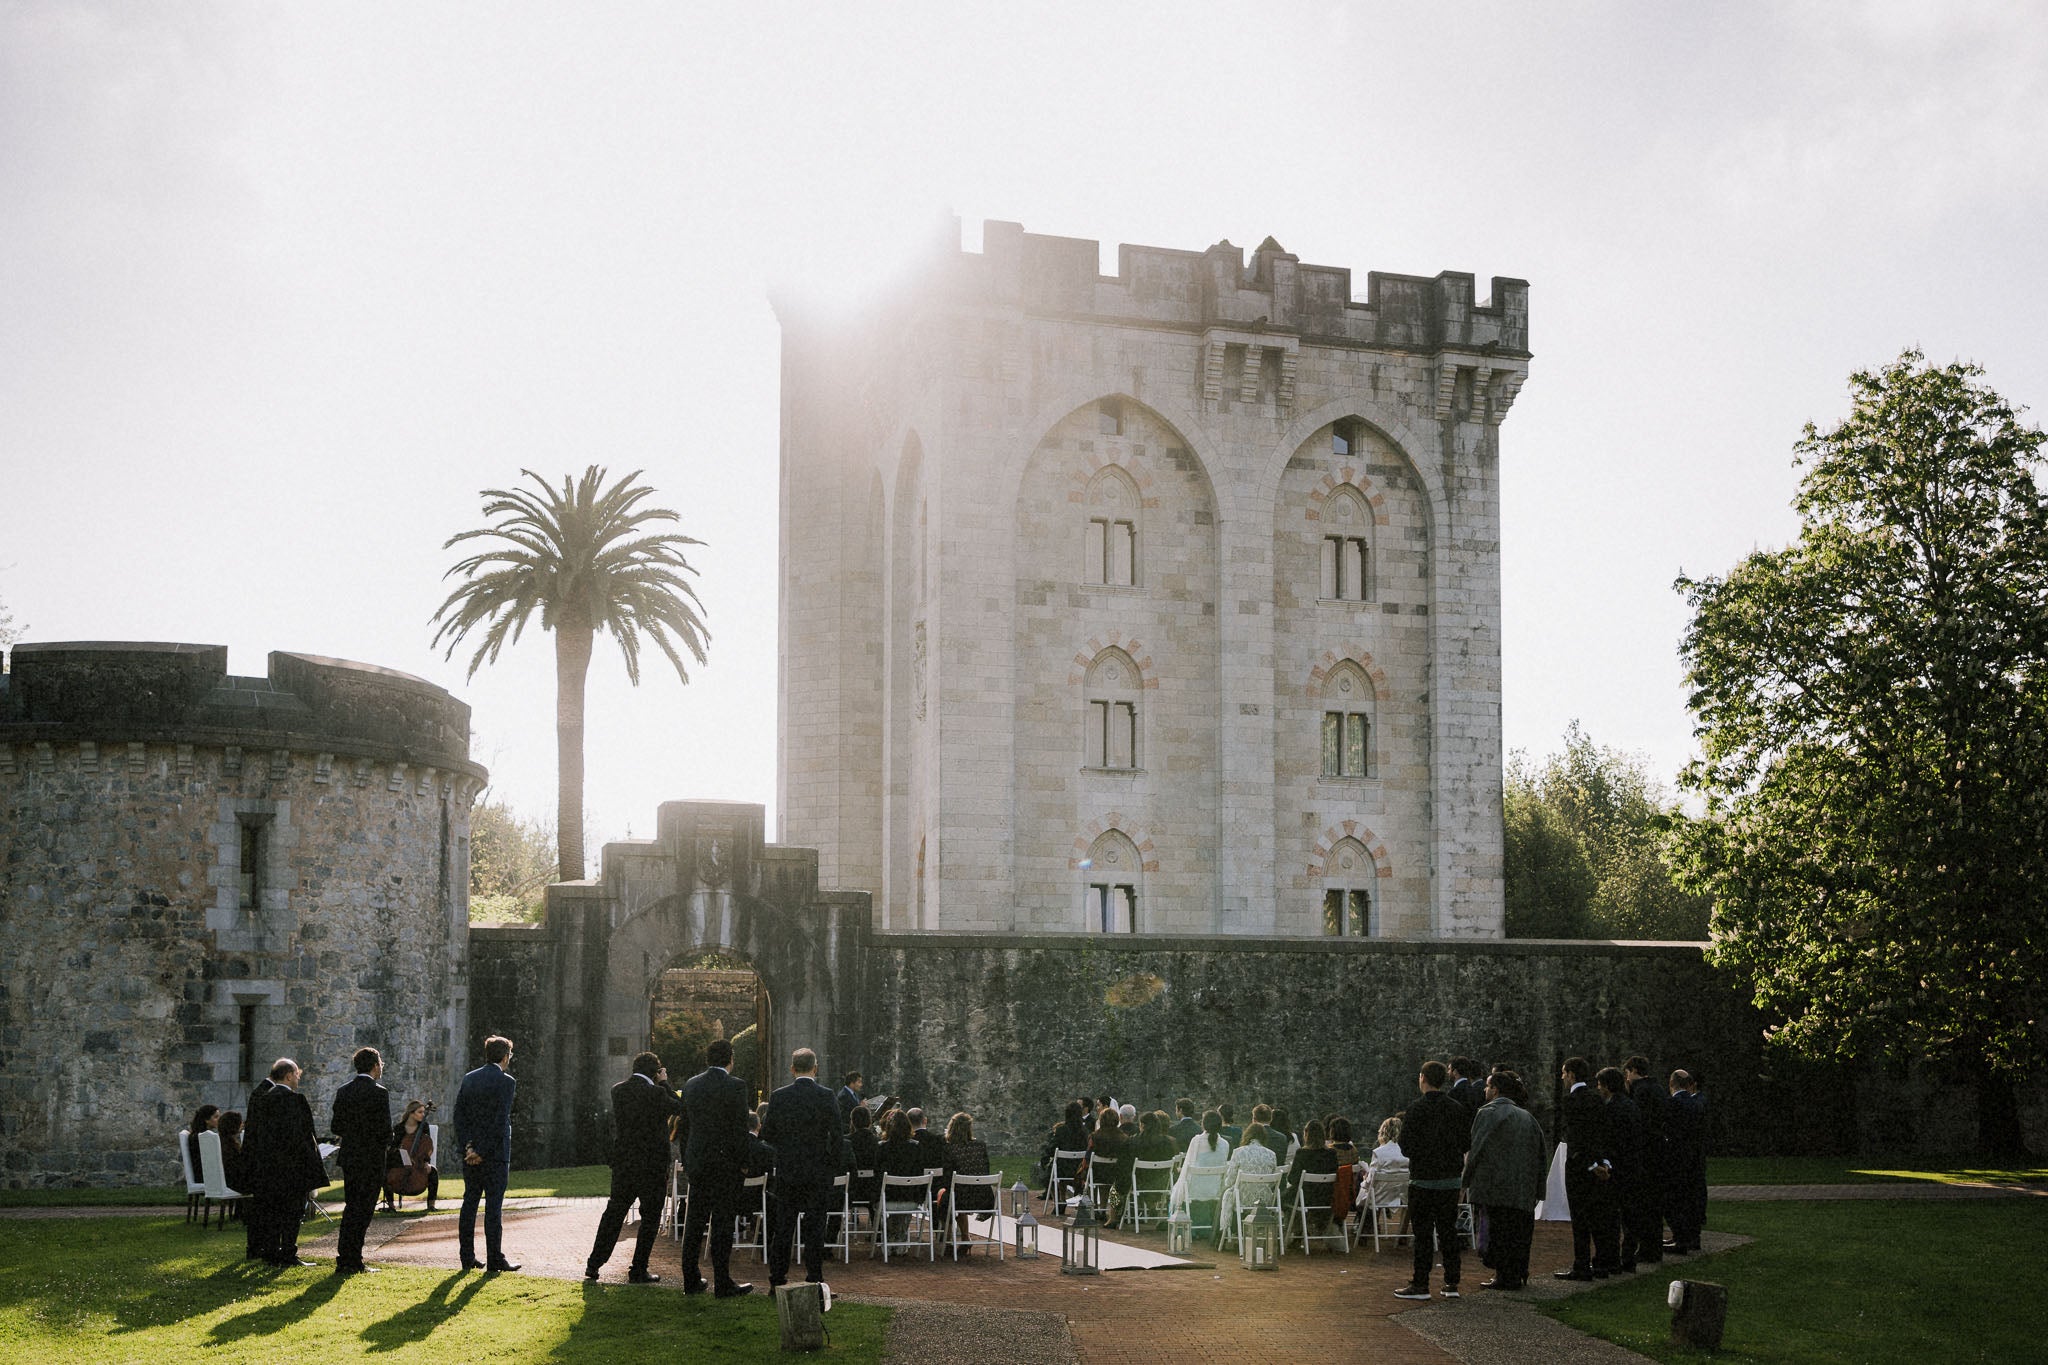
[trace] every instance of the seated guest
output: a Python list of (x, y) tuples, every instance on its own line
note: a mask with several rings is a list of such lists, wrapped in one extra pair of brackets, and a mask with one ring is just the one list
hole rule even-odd
[(1117, 1108), (1119, 1128), (1126, 1139), (1135, 1139), (1139, 1132), (1138, 1115), (1135, 1105), (1128, 1103), (1122, 1103)]
[[(973, 1116), (960, 1111), (949, 1120), (944, 1139), (947, 1156), (948, 1179), (954, 1175), (988, 1175), (990, 1170), (986, 1144), (973, 1137)], [(967, 1214), (986, 1216), (997, 1212), (996, 1190), (981, 1186), (971, 1186), (949, 1197), (960, 1237), (965, 1238)]]
[[(1089, 1102), (1084, 1099), (1068, 1102), (1062, 1121), (1051, 1130), (1040, 1154), (1041, 1162), (1053, 1163), (1055, 1151), (1084, 1152), (1090, 1150), (1089, 1131), (1084, 1119), (1089, 1110)], [(1055, 1198), (1059, 1195), (1059, 1185), (1080, 1183), (1087, 1159), (1070, 1159), (1059, 1162), (1060, 1168), (1052, 1172)]]
[(1171, 1124), (1170, 1132), (1178, 1151), (1185, 1151), (1191, 1141), (1202, 1132), (1200, 1120), (1195, 1115), (1195, 1104), (1192, 1099), (1183, 1097), (1174, 1102), (1178, 1117)]
[(1139, 1191), (1166, 1192), (1172, 1188), (1173, 1171), (1157, 1169), (1138, 1171), (1135, 1162), (1171, 1161), (1178, 1151), (1168, 1127), (1167, 1117), (1163, 1111), (1151, 1111), (1139, 1117), (1139, 1135), (1130, 1142), (1127, 1153), (1132, 1164), (1130, 1186), (1134, 1194)]
[(1277, 1158), (1267, 1140), (1269, 1135), (1263, 1124), (1256, 1119), (1256, 1109), (1254, 1121), (1245, 1129), (1245, 1143), (1233, 1150), (1226, 1165), (1220, 1206), (1217, 1241), (1221, 1244), (1223, 1228), (1234, 1227), (1234, 1220), (1250, 1209), (1242, 1207), (1239, 1197), (1239, 1181), (1242, 1176), (1270, 1174), (1278, 1170)]
[[(1252, 1126), (1246, 1130), (1245, 1142), (1260, 1141), (1272, 1151), (1276, 1159), (1276, 1167), (1285, 1161), (1288, 1144), (1285, 1134), (1273, 1128), (1275, 1112), (1272, 1106), (1262, 1103), (1255, 1106), (1252, 1112)], [(1252, 1136), (1252, 1128), (1259, 1129), (1261, 1135), (1256, 1138)]]
[[(910, 1120), (904, 1110), (892, 1110), (883, 1124), (884, 1138), (878, 1146), (878, 1184), (881, 1176), (918, 1177), (927, 1174), (926, 1151), (915, 1140)], [(890, 1236), (894, 1238), (907, 1225), (908, 1215), (899, 1215)]]
[[(1303, 1174), (1336, 1175), (1342, 1163), (1326, 1143), (1324, 1127), (1319, 1120), (1309, 1120), (1283, 1183), (1283, 1209), (1293, 1209)], [(1316, 1234), (1327, 1231), (1331, 1215), (1327, 1212), (1318, 1212), (1313, 1206), (1316, 1199), (1327, 1198), (1334, 1204), (1337, 1196), (1334, 1182), (1326, 1193), (1311, 1193), (1310, 1232)]]
[[(431, 1133), (423, 1140), (418, 1136), (425, 1117), (425, 1103), (416, 1099), (408, 1102), (399, 1122), (393, 1127), (386, 1156), (385, 1208), (396, 1211), (395, 1197), (401, 1191), (391, 1178), (394, 1171), (409, 1175), (416, 1164), (424, 1164), (425, 1174), (426, 1210), (432, 1213), (438, 1194), (439, 1177)], [(418, 1187), (418, 1180), (402, 1180), (403, 1185)], [(407, 1188), (406, 1193), (417, 1192)]]
[(1296, 1150), (1302, 1145), (1291, 1125), (1290, 1117), (1284, 1108), (1275, 1107), (1269, 1126), (1282, 1145), (1282, 1149), (1278, 1151), (1282, 1165), (1290, 1163)]
[(1174, 1211), (1187, 1211), (1194, 1225), (1214, 1230), (1219, 1225), (1216, 1218), (1225, 1172), (1232, 1150), (1230, 1143), (1221, 1136), (1222, 1124), (1218, 1110), (1204, 1112), (1201, 1133), (1189, 1143), (1181, 1171), (1175, 1183), (1170, 1207)]
[(945, 1140), (938, 1134), (928, 1130), (926, 1116), (921, 1107), (914, 1107), (906, 1112), (912, 1128), (912, 1136), (925, 1156), (925, 1170), (936, 1172), (933, 1186), (935, 1211), (942, 1211), (951, 1172)]
[[(872, 1112), (863, 1105), (850, 1110), (848, 1138), (852, 1176), (849, 1182), (849, 1195), (853, 1202), (873, 1206), (878, 1197), (880, 1184), (879, 1145)], [(860, 1175), (863, 1170), (870, 1173), (865, 1179)]]
[(1106, 1107), (1098, 1112), (1097, 1126), (1091, 1140), (1091, 1181), (1108, 1184), (1110, 1188), (1108, 1211), (1104, 1221), (1114, 1224), (1128, 1198), (1131, 1171), (1127, 1154), (1129, 1142), (1122, 1133), (1119, 1111), (1114, 1107)]
[(1359, 1152), (1352, 1140), (1352, 1127), (1348, 1118), (1337, 1116), (1326, 1120), (1325, 1127), (1329, 1146), (1337, 1158), (1340, 1165), (1352, 1165), (1359, 1161)]
[(1403, 1115), (1397, 1114), (1383, 1121), (1377, 1132), (1377, 1145), (1370, 1155), (1370, 1166), (1376, 1169), (1406, 1168), (1407, 1159), (1399, 1144)]
[(200, 1105), (187, 1129), (193, 1140), (190, 1145), (193, 1156), (195, 1174), (197, 1173), (198, 1151), (196, 1139), (200, 1132), (217, 1129), (220, 1110), (218, 1106), (211, 1104)]
[[(248, 1187), (244, 1182), (249, 1178), (246, 1161), (242, 1153), (241, 1132), (244, 1120), (241, 1111), (228, 1110), (219, 1114), (216, 1129), (220, 1137), (224, 1176), (228, 1188), (244, 1194), (248, 1193)], [(236, 1216), (241, 1217), (241, 1210), (237, 1204)]]
[(1222, 1120), (1221, 1136), (1230, 1143), (1233, 1150), (1242, 1145), (1243, 1139), (1242, 1129), (1234, 1123), (1234, 1106), (1226, 1102), (1215, 1106)]
[(1354, 1206), (1362, 1177), (1363, 1163), (1361, 1155), (1352, 1138), (1352, 1126), (1347, 1117), (1334, 1116), (1325, 1122), (1329, 1148), (1338, 1161), (1339, 1176), (1333, 1199), (1333, 1217), (1343, 1220)]

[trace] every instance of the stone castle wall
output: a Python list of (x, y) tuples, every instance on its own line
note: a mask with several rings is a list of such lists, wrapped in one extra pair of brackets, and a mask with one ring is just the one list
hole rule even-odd
[[(1136, 865), (1140, 931), (1266, 935), (1320, 932), (1327, 889), (1366, 892), (1376, 935), (1497, 938), (1501, 935), (1498, 432), (1528, 370), (1527, 285), (1501, 278), (1479, 304), (1470, 275), (1368, 276), (1365, 300), (1352, 299), (1350, 271), (1304, 264), (1269, 240), (1249, 256), (1225, 242), (1200, 252), (1123, 247), (1116, 276), (1099, 274), (1097, 244), (987, 223), (981, 254), (946, 249), (889, 302), (850, 322), (784, 300), (780, 826), (790, 842), (817, 847), (825, 885), (872, 892), (879, 930), (1077, 931), (1091, 926), (1085, 902), (1098, 844)], [(1135, 752), (1127, 762), (1092, 762), (1086, 731), (1110, 664), (1138, 678)], [(1367, 772), (1325, 774), (1319, 731), (1330, 710), (1370, 714), (1376, 723)], [(1328, 592), (1318, 570), (1324, 539), (1341, 534), (1367, 544), (1367, 592)], [(1102, 528), (1128, 540), (1128, 568), (1098, 569)]]
[(267, 678), (230, 678), (224, 648), (186, 645), (19, 645), (0, 689), (0, 1181), (11, 1186), (172, 1182), (177, 1176), (174, 1134), (201, 1102), (243, 1109), (250, 1086), (280, 1054), (300, 1061), (319, 1124), (357, 1046), (380, 1047), (395, 1095), (447, 1101), (467, 1059), (468, 810), (485, 773), (468, 759), (468, 708), (437, 687), (387, 670), (300, 655), (273, 653)]

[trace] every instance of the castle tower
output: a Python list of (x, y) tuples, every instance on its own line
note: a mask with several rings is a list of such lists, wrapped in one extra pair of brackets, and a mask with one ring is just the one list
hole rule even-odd
[(1502, 935), (1498, 430), (1527, 372), (1527, 284), (1497, 277), (1480, 305), (1471, 275), (1370, 275), (1360, 303), (1345, 269), (1303, 264), (1268, 237), (1249, 257), (1226, 241), (1200, 252), (1121, 246), (1116, 276), (1100, 275), (1098, 244), (988, 222), (981, 254), (946, 249), (886, 302), (851, 320), (778, 303), (784, 333), (778, 786), (780, 838), (818, 848), (823, 885), (873, 892), (877, 929), (1494, 937)]

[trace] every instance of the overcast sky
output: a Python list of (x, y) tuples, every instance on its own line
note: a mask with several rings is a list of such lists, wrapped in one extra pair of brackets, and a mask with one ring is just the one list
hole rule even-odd
[(1531, 281), (1532, 375), (1502, 433), (1507, 744), (1547, 753), (1571, 719), (1671, 776), (1693, 751), (1675, 648), (1685, 615), (1670, 583), (1793, 535), (1791, 446), (1804, 422), (1842, 415), (1847, 374), (1917, 344), (1934, 360), (1976, 359), (2007, 398), (2039, 410), (2048, 399), (2043, 240), (2048, 181), (2048, 5), (2010, 4), (1218, 6), (166, 5), (0, 0), (0, 596), (34, 640), (155, 639), (228, 644), (233, 671), (261, 674), (271, 648), (350, 657), (421, 674), (466, 697), (499, 794), (538, 815), (553, 811), (552, 650), (536, 636), (472, 681), (427, 648), (449, 534), (478, 522), (478, 490), (534, 469), (640, 468), (697, 537), (712, 657), (687, 688), (652, 670), (635, 692), (603, 639), (592, 669), (588, 805), (597, 835), (650, 834), (660, 800), (727, 796), (773, 806), (778, 338), (770, 287), (855, 299), (949, 212), (976, 248), (984, 218), (1082, 238), (1183, 248), (1273, 237), (1309, 262), (1426, 275), (1450, 269)]

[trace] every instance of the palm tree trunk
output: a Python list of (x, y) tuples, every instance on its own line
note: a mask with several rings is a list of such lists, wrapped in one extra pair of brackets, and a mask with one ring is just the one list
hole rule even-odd
[(593, 648), (594, 627), (557, 624), (555, 632), (557, 672), (558, 810), (557, 831), (560, 879), (566, 882), (584, 878), (583, 822), (584, 818), (584, 728), (586, 679)]

